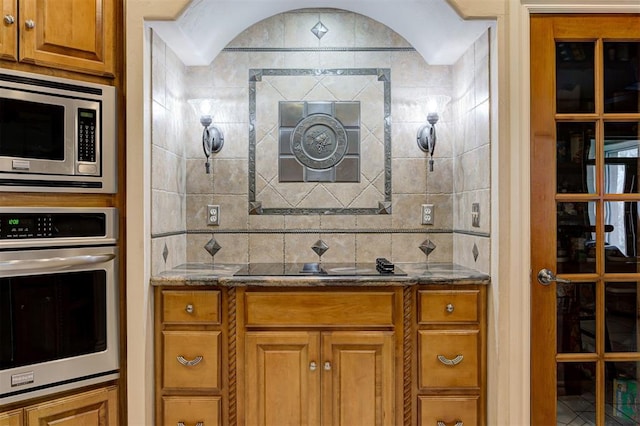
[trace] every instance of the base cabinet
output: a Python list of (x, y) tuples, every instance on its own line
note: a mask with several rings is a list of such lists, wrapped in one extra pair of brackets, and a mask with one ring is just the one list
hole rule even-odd
[(355, 286), (299, 287), (252, 286), (232, 288), (200, 287), (156, 287), (156, 425), (308, 426), (486, 426), (486, 285), (430, 285), (362, 287)]
[(197, 290), (168, 288), (163, 290), (156, 287), (155, 300), (156, 409), (155, 413), (157, 425), (177, 426), (214, 426), (227, 424), (225, 412), (226, 397), (226, 359), (224, 354), (226, 350), (226, 323), (223, 317), (222, 302), (224, 298), (224, 291), (210, 287)]
[(0, 426), (117, 426), (119, 422), (118, 401), (118, 393), (116, 385), (105, 388), (97, 389), (33, 405), (6, 413), (0, 413)]
[(417, 402), (419, 426), (450, 426), (485, 425), (486, 411), (485, 407), (486, 333), (486, 288), (482, 286), (421, 286), (417, 291), (417, 379), (418, 395)]
[(257, 425), (377, 425), (394, 424), (394, 332), (378, 331), (323, 332), (267, 331), (246, 333), (245, 362), (245, 425)]

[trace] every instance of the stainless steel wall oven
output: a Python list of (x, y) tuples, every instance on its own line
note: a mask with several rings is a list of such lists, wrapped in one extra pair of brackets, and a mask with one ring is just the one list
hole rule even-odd
[(119, 377), (118, 281), (117, 212), (116, 208), (22, 208), (0, 207), (0, 405), (112, 379)]

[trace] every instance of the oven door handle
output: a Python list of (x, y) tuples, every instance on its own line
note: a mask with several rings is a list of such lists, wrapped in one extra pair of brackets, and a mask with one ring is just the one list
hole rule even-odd
[(87, 255), (83, 255), (64, 257), (57, 257), (38, 259), (20, 259), (0, 261), (0, 271), (4, 272), (7, 271), (15, 272), (41, 270), (59, 270), (79, 266), (96, 264), (109, 262), (114, 259), (117, 255), (111, 254)]

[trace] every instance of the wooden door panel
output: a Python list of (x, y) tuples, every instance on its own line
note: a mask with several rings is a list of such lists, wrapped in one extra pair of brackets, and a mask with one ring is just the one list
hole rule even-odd
[[(640, 38), (640, 15), (531, 15), (531, 53), (530, 62), (531, 84), (531, 131), (530, 135), (531, 177), (531, 424), (555, 425), (558, 410), (563, 407), (562, 401), (581, 397), (594, 403), (584, 422), (604, 425), (611, 412), (605, 408), (612, 403), (612, 377), (609, 372), (614, 362), (637, 362), (640, 358), (639, 352), (607, 353), (609, 335), (606, 323), (605, 287), (608, 282), (640, 282), (640, 271), (637, 267), (625, 269), (625, 274), (612, 274), (605, 271), (606, 235), (612, 229), (606, 218), (608, 204), (626, 202), (636, 205), (640, 199), (638, 193), (606, 193), (605, 130), (608, 122), (640, 122), (640, 112), (611, 113), (611, 99), (605, 99), (607, 84), (611, 84), (604, 46), (608, 43), (637, 43), (628, 48), (637, 49)], [(572, 283), (542, 285), (538, 283), (537, 274), (543, 268), (562, 273), (558, 278), (569, 279)], [(567, 153), (567, 144), (574, 145), (570, 131), (581, 126), (590, 129), (586, 138), (576, 133), (576, 145), (583, 150)], [(578, 176), (581, 185), (563, 185)], [(633, 155), (627, 155), (622, 161), (633, 162)], [(570, 219), (577, 209), (582, 218)], [(635, 50), (633, 58), (640, 56)], [(572, 383), (585, 384), (576, 387)]]
[(363, 426), (376, 425), (393, 425), (395, 421), (394, 404), (395, 369), (394, 360), (394, 333), (381, 331), (367, 332), (326, 332), (322, 334), (322, 370), (323, 375), (322, 398), (323, 426), (336, 425)]
[(281, 426), (320, 425), (319, 399), (320, 377), (321, 373), (319, 355), (320, 336), (318, 332), (247, 332), (245, 338), (245, 424), (255, 426), (277, 425)]
[[(114, 0), (20, 0), (20, 60), (29, 63), (94, 73), (99, 75), (114, 76), (114, 47), (115, 39)], [(33, 21), (33, 26), (26, 25), (28, 21)]]
[[(17, 0), (0, 0), (1, 12), (0, 19), (3, 19), (0, 23), (0, 58), (17, 61), (18, 45), (17, 47), (18, 18)], [(10, 22), (12, 17), (13, 22)]]
[(23, 426), (23, 410), (19, 409), (10, 412), (0, 413), (0, 426)]
[(26, 426), (77, 426), (84, 425), (107, 426), (118, 426), (117, 391), (116, 387), (110, 387), (63, 398), (32, 407), (26, 407)]

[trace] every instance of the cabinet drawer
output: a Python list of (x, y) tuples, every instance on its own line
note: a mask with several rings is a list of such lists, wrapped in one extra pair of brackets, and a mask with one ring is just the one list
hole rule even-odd
[(220, 358), (221, 332), (217, 331), (163, 331), (164, 348), (163, 367), (163, 386), (167, 388), (177, 388), (220, 389)]
[(477, 322), (479, 312), (478, 308), (479, 294), (478, 290), (453, 290), (449, 291), (443, 290), (424, 290), (418, 292), (419, 320), (420, 323), (431, 323), (472, 322)]
[(205, 426), (211, 426), (221, 425), (221, 397), (163, 397), (163, 413), (164, 425), (174, 425), (183, 424), (186, 426), (193, 426), (199, 423)]
[(21, 410), (9, 411), (11, 412), (0, 413), (0, 426), (22, 426), (23, 422), (23, 411)]
[(169, 323), (210, 323), (219, 324), (221, 320), (220, 309), (220, 291), (162, 291), (163, 312), (162, 321)]
[(478, 354), (479, 334), (478, 330), (420, 330), (419, 335), (419, 384), (420, 388), (479, 387), (479, 358)]
[(315, 327), (349, 325), (387, 327), (393, 327), (394, 297), (394, 292), (361, 292), (335, 291), (329, 292), (249, 292), (245, 294), (246, 312), (245, 322), (247, 326), (296, 326)]
[(419, 426), (435, 426), (440, 424), (440, 422), (447, 426), (453, 426), (460, 422), (465, 426), (473, 426), (478, 425), (478, 396), (442, 397), (423, 396), (419, 398), (418, 410)]

